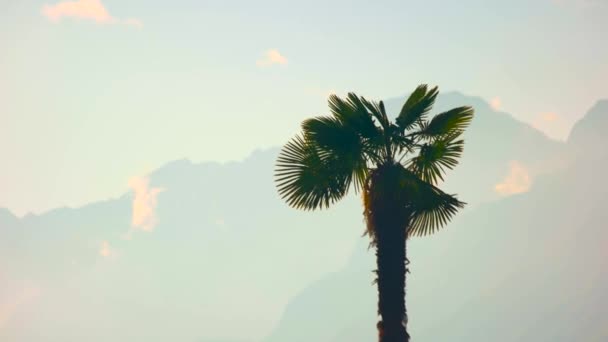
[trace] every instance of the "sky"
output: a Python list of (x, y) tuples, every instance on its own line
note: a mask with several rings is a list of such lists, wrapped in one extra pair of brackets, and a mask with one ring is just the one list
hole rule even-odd
[(281, 145), (298, 130), (300, 121), (307, 117), (326, 113), (326, 100), (328, 93), (346, 94), (349, 90), (376, 99), (404, 96), (421, 83), (437, 84), (442, 91), (456, 91), (486, 99), (493, 106), (537, 127), (552, 138), (566, 140), (571, 127), (597, 100), (608, 97), (608, 46), (604, 43), (608, 25), (608, 0), (424, 1), (208, 1), (78, 0), (74, 1), (38, 0), (0, 0), (0, 205), (21, 216), (64, 206), (76, 206), (121, 195), (128, 190), (130, 181), (176, 159), (223, 162), (242, 159), (253, 151)]

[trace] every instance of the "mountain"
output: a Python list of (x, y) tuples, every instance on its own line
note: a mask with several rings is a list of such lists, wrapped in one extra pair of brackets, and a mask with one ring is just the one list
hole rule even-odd
[(586, 116), (575, 124), (568, 138), (568, 142), (576, 155), (596, 156), (599, 158), (604, 158), (608, 152), (606, 148), (604, 148), (606, 140), (606, 135), (608, 127), (608, 100), (603, 100), (597, 102), (589, 111)]
[[(277, 195), (273, 182), (274, 162), (278, 152), (277, 148), (255, 152), (244, 161), (225, 163), (193, 163), (187, 160), (178, 160), (165, 165), (134, 185), (134, 189), (120, 197), (76, 208), (60, 208), (41, 215), (29, 215), (19, 220), (7, 211), (0, 211), (0, 341), (127, 341), (136, 340), (159, 341), (261, 340), (265, 336), (284, 336), (281, 330), (299, 335), (303, 323), (318, 324), (308, 330), (312, 338), (327, 340), (359, 336), (356, 327), (368, 327), (373, 318), (375, 294), (370, 284), (373, 261), (363, 250), (368, 240), (361, 238), (364, 228), (359, 197), (352, 194), (330, 210), (310, 213), (290, 209)], [(450, 92), (438, 98), (436, 110), (462, 105), (475, 106), (477, 115), (468, 134), (462, 165), (449, 175), (444, 186), (471, 205), (442, 235), (412, 244), (415, 261), (444, 268), (441, 253), (468, 244), (471, 251), (470, 269), (487, 270), (488, 263), (505, 261), (494, 257), (491, 249), (477, 255), (474, 242), (486, 241), (485, 246), (503, 247), (494, 238), (499, 235), (479, 233), (472, 241), (449, 240), (461, 238), (465, 217), (479, 217), (485, 206), (501, 208), (518, 197), (502, 199), (494, 187), (509, 175), (511, 161), (520, 162), (536, 184), (549, 181), (554, 159), (558, 159), (565, 143), (550, 140), (538, 131), (504, 113), (493, 111), (482, 99)], [(331, 284), (350, 283), (354, 291), (343, 294), (356, 297), (318, 296), (328, 278)], [(334, 313), (331, 319), (316, 323), (310, 311), (321, 308)], [(361, 320), (346, 320), (338, 326), (346, 304), (350, 313), (360, 315)], [(438, 301), (445, 299), (445, 284), (437, 283), (433, 288)], [(305, 301), (308, 309), (300, 310), (296, 294), (311, 293)], [(503, 212), (488, 210), (487, 222), (494, 222)], [(395, 109), (403, 99), (386, 101), (388, 109)], [(356, 308), (358, 295), (368, 301)], [(433, 249), (425, 248), (433, 239), (439, 241)], [(416, 279), (423, 279), (414, 263)], [(140, 222), (139, 215), (149, 215), (148, 220)], [(424, 293), (413, 284), (412, 293)], [(462, 284), (467, 284), (461, 275), (455, 275)], [(420, 303), (427, 303), (428, 298), (420, 298)]]
[[(600, 179), (608, 170), (608, 157), (598, 158), (598, 149), (608, 144), (608, 139), (599, 133), (608, 127), (608, 108), (601, 101), (576, 125), (572, 135), (562, 152), (562, 158), (571, 163), (543, 176), (528, 192), (497, 201), (484, 203), (454, 220), (446, 230), (434, 236), (410, 241), (409, 255), (411, 273), (408, 277), (408, 295), (407, 299), (411, 333), (416, 340), (439, 341), (590, 341), (608, 341), (608, 317), (606, 313), (608, 277), (605, 271), (608, 214), (602, 207), (608, 188)], [(266, 341), (369, 341), (375, 338), (376, 289), (371, 284), (374, 265), (373, 253), (361, 244), (346, 267), (308, 286), (287, 306), (280, 324)], [(596, 141), (587, 149), (575, 149), (590, 141), (588, 135)], [(571, 151), (577, 151), (576, 159), (571, 159)]]
[[(72, 341), (94, 336), (99, 341), (134, 340), (163, 341), (170, 340), (229, 339), (250, 340), (249, 335), (264, 335), (272, 326), (286, 301), (306, 283), (341, 265), (363, 229), (352, 232), (363, 220), (358, 216), (349, 217), (346, 212), (359, 211), (351, 206), (357, 201), (346, 202), (334, 211), (317, 215), (300, 213), (287, 207), (276, 195), (272, 179), (274, 159), (277, 153), (275, 149), (255, 153), (243, 162), (222, 164), (214, 163), (194, 164), (186, 160), (172, 162), (151, 173), (148, 192), (158, 188), (157, 225), (149, 231), (133, 228), (131, 224), (136, 193), (130, 192), (118, 198), (77, 208), (61, 208), (39, 216), (30, 215), (18, 221), (5, 219), (0, 226), (0, 280), (7, 279), (0, 287), (0, 309), (7, 306), (6, 328), (0, 330), (0, 340), (19, 341), (38, 341), (38, 336), (48, 336), (48, 340)], [(36, 288), (37, 297), (21, 305), (9, 305), (21, 286)], [(325, 234), (326, 240), (318, 240), (319, 233), (310, 227), (333, 226)], [(20, 319), (27, 320), (27, 327), (19, 325)], [(238, 322), (239, 330), (229, 329)]]
[(598, 101), (588, 112), (584, 117), (575, 124), (568, 138), (569, 143), (574, 144), (584, 144), (595, 141), (605, 141), (605, 129), (608, 128), (608, 99)]

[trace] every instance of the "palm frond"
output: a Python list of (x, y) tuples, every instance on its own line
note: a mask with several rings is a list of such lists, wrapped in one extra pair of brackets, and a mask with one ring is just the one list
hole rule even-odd
[(384, 135), (382, 131), (374, 122), (373, 116), (370, 114), (365, 105), (357, 95), (350, 92), (345, 100), (335, 95), (330, 96), (329, 101), (330, 110), (335, 118), (346, 126), (352, 128), (362, 139), (363, 150), (368, 159), (373, 162), (379, 162), (382, 158), (382, 149), (384, 145)]
[(353, 127), (346, 125), (335, 117), (317, 117), (305, 120), (302, 124), (305, 140), (312, 142), (320, 148), (320, 150), (329, 153), (339, 160), (342, 168), (351, 171), (355, 178), (355, 190), (358, 191), (363, 185), (367, 172), (365, 153), (367, 147), (358, 133)]
[(322, 148), (338, 152), (341, 154), (360, 154), (361, 146), (361, 141), (357, 133), (353, 128), (346, 125), (335, 117), (316, 117), (310, 119), (304, 120), (301, 126), (307, 139), (312, 139)]
[(426, 199), (418, 203), (407, 232), (408, 237), (430, 235), (434, 233), (445, 226), (456, 213), (466, 205), (466, 203), (459, 201), (455, 195), (451, 195), (443, 192), (436, 187), (422, 198)]
[(419, 86), (418, 86), (405, 102), (396, 120), (397, 125), (404, 131), (412, 129), (416, 123), (422, 121), (431, 109), (438, 94), (438, 87), (428, 89), (428, 85), (424, 84)]
[(312, 210), (327, 207), (339, 200), (345, 195), (352, 180), (352, 170), (347, 170), (334, 153), (324, 151), (315, 143), (297, 135), (285, 145), (278, 156), (275, 172), (275, 179), (279, 193), (284, 200), (291, 206), (299, 209)]
[(433, 184), (437, 184), (439, 180), (444, 181), (443, 176), (448, 169), (452, 169), (458, 164), (458, 160), (461, 156), (464, 148), (464, 139), (456, 140), (461, 133), (457, 131), (449, 135), (444, 136), (430, 143), (423, 144), (420, 148), (417, 156), (411, 159), (406, 163), (406, 167), (419, 177), (426, 182)]
[[(413, 153), (417, 145), (414, 139), (410, 137), (405, 136), (401, 134), (391, 134), (391, 140), (393, 145), (394, 150), (398, 153)], [(396, 126), (392, 125), (392, 131), (397, 131), (398, 129)]]
[(464, 106), (462, 107), (458, 107), (439, 114), (432, 118), (425, 127), (421, 128), (419, 132), (422, 136), (429, 138), (434, 138), (455, 133), (456, 132), (463, 132), (468, 126), (472, 120), (474, 113), (473, 107)]
[(453, 195), (445, 193), (433, 185), (424, 181), (407, 169), (403, 169), (401, 181), (401, 185), (404, 195), (407, 196), (407, 211), (412, 213), (410, 222), (407, 233), (408, 237), (429, 235), (433, 233), (444, 226), (458, 210), (464, 207), (465, 203), (460, 201)]
[(361, 97), (361, 101), (365, 107), (378, 121), (386, 134), (390, 124), (390, 122), (386, 113), (383, 101), (377, 102), (373, 101), (371, 102), (367, 100), (363, 97)]
[(349, 93), (346, 100), (343, 99), (334, 94), (329, 97), (328, 103), (330, 110), (334, 117), (347, 126), (351, 127), (364, 138), (371, 139), (377, 138), (380, 134), (378, 128), (374, 123), (372, 117), (354, 93)]

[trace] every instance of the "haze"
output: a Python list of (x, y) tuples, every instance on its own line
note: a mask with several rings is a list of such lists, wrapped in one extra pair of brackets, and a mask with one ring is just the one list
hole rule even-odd
[(608, 188), (600, 178), (608, 171), (608, 87), (607, 2), (602, 0), (420, 1), (283, 1), (3, 0), (0, 4), (0, 248), (0, 340), (14, 342), (63, 341), (326, 342), (375, 340), (375, 289), (372, 285), (373, 253), (367, 249), (360, 197), (353, 194), (331, 210), (311, 213), (293, 210), (279, 199), (272, 177), (278, 149), (299, 130), (302, 119), (327, 113), (327, 96), (353, 91), (370, 99), (384, 100), (392, 116), (418, 83), (438, 84), (441, 92), (433, 112), (461, 105), (473, 105), (476, 115), (467, 134), (463, 161), (442, 185), (469, 204), (446, 229), (432, 237), (411, 242), (412, 275), (408, 279), (408, 304), (414, 341), (607, 341), (606, 316), (606, 212), (602, 207)]

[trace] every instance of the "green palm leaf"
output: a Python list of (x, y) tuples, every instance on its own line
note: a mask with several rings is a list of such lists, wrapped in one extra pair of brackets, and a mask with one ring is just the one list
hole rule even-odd
[(347, 192), (352, 179), (352, 173), (348, 171), (334, 154), (322, 150), (318, 145), (297, 135), (283, 147), (277, 159), (275, 178), (279, 194), (291, 206), (299, 209), (312, 210), (327, 207), (342, 198)]
[(382, 160), (382, 149), (384, 142), (384, 135), (380, 128), (376, 126), (372, 116), (366, 108), (364, 104), (358, 96), (353, 93), (349, 93), (346, 101), (335, 95), (331, 95), (329, 99), (329, 104), (330, 110), (335, 118), (345, 126), (349, 127), (357, 133), (361, 139), (365, 154), (370, 161), (375, 162)]
[(447, 169), (452, 169), (458, 164), (458, 160), (461, 156), (464, 148), (464, 139), (456, 140), (461, 133), (457, 131), (449, 135), (444, 136), (430, 143), (424, 144), (419, 148), (419, 154), (415, 157), (409, 160), (407, 164), (408, 169), (426, 182), (433, 184), (437, 184), (439, 180), (444, 180), (443, 176)]
[(444, 226), (458, 210), (464, 207), (465, 203), (460, 201), (453, 195), (446, 194), (438, 188), (433, 185), (422, 180), (415, 174), (409, 170), (403, 169), (401, 175), (401, 179), (400, 184), (403, 192), (407, 197), (405, 200), (406, 206), (405, 210), (411, 213), (411, 218), (408, 230), (408, 237), (415, 236), (422, 236), (432, 234), (437, 230)]
[(328, 102), (330, 110), (334, 117), (345, 125), (350, 127), (353, 129), (364, 138), (371, 139), (377, 139), (380, 133), (371, 116), (359, 99), (354, 93), (349, 93), (346, 101), (334, 94), (330, 95)]
[(373, 101), (371, 102), (367, 100), (362, 96), (360, 100), (364, 106), (380, 124), (386, 133), (390, 125), (390, 122), (386, 113), (383, 101), (377, 102)]
[(435, 187), (427, 193), (421, 194), (415, 210), (407, 233), (408, 237), (429, 235), (434, 233), (441, 228), (444, 227), (455, 214), (467, 204), (459, 201), (455, 195), (451, 195), (443, 192)]
[(437, 115), (431, 119), (426, 126), (421, 129), (419, 133), (425, 137), (430, 138), (434, 138), (446, 135), (450, 135), (456, 132), (463, 132), (471, 122), (474, 112), (473, 108), (468, 106), (464, 106), (455, 108)]
[(355, 178), (355, 190), (358, 191), (364, 183), (367, 172), (367, 162), (365, 158), (365, 154), (367, 147), (358, 133), (353, 127), (346, 125), (335, 117), (315, 117), (317, 118), (307, 119), (302, 123), (302, 127), (304, 134), (306, 140), (312, 142), (320, 148), (320, 150), (333, 156), (340, 161), (340, 166), (346, 170), (351, 170)]
[(303, 121), (302, 126), (304, 134), (308, 139), (313, 139), (322, 148), (338, 152), (341, 154), (355, 154), (360, 155), (361, 147), (361, 139), (355, 130), (351, 127), (345, 125), (344, 123), (333, 117), (316, 117)]
[(427, 84), (419, 85), (405, 102), (396, 120), (397, 125), (403, 130), (408, 130), (413, 128), (415, 124), (423, 120), (432, 107), (438, 94), (438, 87), (434, 87), (429, 90)]

